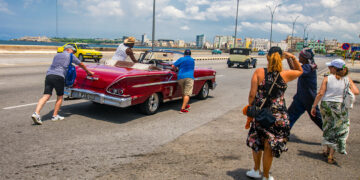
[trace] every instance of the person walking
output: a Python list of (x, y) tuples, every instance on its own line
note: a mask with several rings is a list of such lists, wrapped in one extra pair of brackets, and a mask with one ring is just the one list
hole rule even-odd
[(131, 60), (135, 63), (139, 62), (136, 60), (133, 52), (132, 49), (134, 46), (135, 42), (135, 38), (133, 37), (128, 37), (128, 38), (124, 40), (124, 42), (120, 44), (116, 50), (115, 54), (113, 55), (112, 60), (116, 63), (118, 61), (125, 61), (128, 56), (129, 56)]
[(184, 52), (184, 57), (179, 58), (173, 65), (172, 64), (173, 68), (177, 67), (179, 70), (177, 77), (178, 77), (178, 83), (180, 86), (182, 91), (183, 99), (182, 107), (181, 108), (180, 113), (185, 113), (189, 112), (190, 106), (188, 103), (191, 95), (193, 91), (194, 81), (194, 74), (195, 62), (193, 58), (191, 56), (191, 50), (187, 48)]
[(55, 89), (57, 95), (57, 99), (55, 105), (54, 111), (51, 120), (55, 121), (64, 119), (64, 117), (58, 115), (59, 110), (63, 101), (63, 98), (66, 74), (69, 66), (70, 60), (70, 56), (72, 56), (72, 63), (78, 65), (87, 72), (88, 76), (92, 76), (94, 73), (88, 70), (84, 64), (75, 56), (76, 50), (73, 46), (67, 44), (64, 48), (64, 52), (56, 54), (51, 65), (48, 70), (46, 74), (45, 83), (44, 94), (39, 100), (35, 112), (31, 116), (31, 117), (35, 124), (40, 125), (42, 124), (41, 115), (40, 117), (40, 112), (43, 107), (50, 98), (52, 94), (53, 89)]
[(316, 111), (316, 115), (312, 117), (311, 113), (312, 105), (315, 99), (317, 92), (317, 65), (315, 64), (313, 51), (309, 48), (304, 48), (299, 54), (299, 60), (302, 65), (303, 73), (298, 79), (297, 84), (297, 91), (294, 97), (292, 103), (288, 109), (289, 118), (290, 122), (290, 130), (302, 114), (306, 111), (313, 122), (322, 130), (322, 121), (320, 111), (318, 106), (315, 107)]
[[(269, 173), (272, 163), (273, 157), (280, 157), (281, 153), (287, 151), (286, 143), (287, 143), (290, 132), (289, 120), (285, 103), (284, 93), (287, 88), (287, 83), (299, 77), (303, 72), (300, 63), (297, 61), (295, 56), (289, 53), (283, 51), (278, 47), (271, 47), (267, 56), (268, 63), (267, 68), (259, 68), (255, 70), (251, 80), (251, 87), (248, 100), (249, 105), (255, 104), (258, 108), (265, 101), (264, 107), (269, 107), (273, 115), (276, 119), (275, 123), (268, 128), (262, 127), (256, 120), (251, 122), (251, 124), (246, 143), (251, 148), (254, 162), (254, 168), (246, 172), (246, 176), (253, 178), (261, 178), (260, 166), (261, 162), (261, 157), (263, 156), (262, 163), (263, 161), (263, 180), (274, 179)], [(282, 60), (284, 57), (294, 64), (293, 70), (283, 70), (282, 65)], [(274, 82), (274, 85), (270, 95), (265, 99), (270, 88), (270, 87)]]
[(350, 120), (349, 117), (349, 109), (345, 107), (344, 101), (343, 97), (344, 97), (345, 88), (348, 86), (355, 95), (359, 95), (359, 90), (354, 83), (351, 78), (347, 76), (348, 72), (348, 68), (345, 66), (345, 62), (340, 59), (336, 59), (326, 64), (329, 69), (331, 74), (323, 79), (320, 89), (315, 99), (311, 110), (311, 114), (316, 117), (316, 107), (321, 100), (320, 108), (323, 122), (323, 136), (322, 145), (326, 148), (323, 153), (328, 159), (328, 163), (332, 164), (335, 163), (334, 156), (335, 151), (341, 154), (347, 154), (346, 149), (346, 141), (348, 137), (349, 133)]

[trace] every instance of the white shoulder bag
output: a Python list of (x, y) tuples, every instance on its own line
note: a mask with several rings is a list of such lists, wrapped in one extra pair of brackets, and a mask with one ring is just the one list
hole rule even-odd
[(353, 105), (355, 101), (355, 96), (350, 89), (350, 82), (348, 77), (346, 77), (345, 80), (345, 86), (344, 93), (343, 102), (346, 108), (351, 109), (353, 108)]

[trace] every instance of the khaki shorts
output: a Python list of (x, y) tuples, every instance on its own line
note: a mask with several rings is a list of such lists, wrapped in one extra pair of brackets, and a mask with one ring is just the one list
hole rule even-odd
[(183, 95), (186, 96), (191, 96), (193, 91), (194, 81), (192, 78), (184, 78), (186, 79), (182, 79), (178, 80), (178, 84), (179, 84), (182, 90)]

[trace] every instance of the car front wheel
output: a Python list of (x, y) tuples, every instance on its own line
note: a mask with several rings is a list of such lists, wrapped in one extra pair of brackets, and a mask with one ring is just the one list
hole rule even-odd
[(158, 94), (157, 93), (153, 93), (145, 102), (139, 105), (139, 108), (140, 112), (146, 115), (151, 115), (156, 113), (159, 107), (160, 103), (160, 98)]
[(203, 86), (197, 96), (197, 98), (202, 100), (207, 98), (209, 93), (209, 83), (207, 82), (205, 82)]

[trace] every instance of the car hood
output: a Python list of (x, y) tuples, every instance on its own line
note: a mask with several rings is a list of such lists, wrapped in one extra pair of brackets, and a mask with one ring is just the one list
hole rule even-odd
[(245, 60), (252, 58), (250, 56), (246, 55), (239, 55), (234, 54), (230, 55), (230, 61), (242, 62), (247, 61)]

